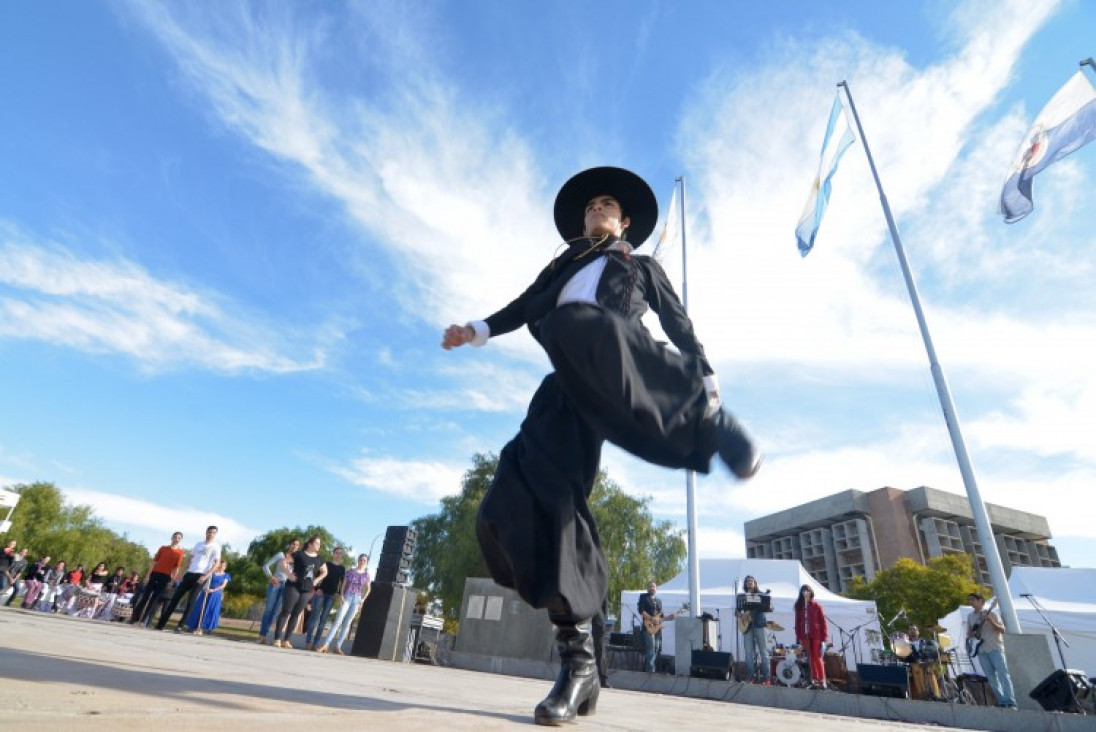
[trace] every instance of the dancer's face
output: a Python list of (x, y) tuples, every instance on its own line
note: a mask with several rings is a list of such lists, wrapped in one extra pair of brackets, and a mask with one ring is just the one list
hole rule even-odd
[(587, 203), (584, 214), (585, 232), (587, 236), (603, 236), (608, 235), (621, 237), (624, 231), (630, 224), (630, 219), (623, 215), (621, 204), (613, 197), (608, 195), (597, 195)]

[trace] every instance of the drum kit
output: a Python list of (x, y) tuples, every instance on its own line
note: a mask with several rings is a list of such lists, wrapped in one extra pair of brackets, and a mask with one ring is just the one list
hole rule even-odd
[(786, 646), (778, 643), (772, 652), (771, 663), (771, 673), (776, 682), (787, 687), (798, 687), (806, 685), (809, 681), (809, 661), (804, 648), (797, 644)]
[[(893, 632), (890, 636), (891, 652), (879, 652), (880, 663), (903, 663), (909, 666), (909, 694), (911, 699), (929, 701), (943, 699), (939, 675), (943, 669), (940, 664), (940, 644), (930, 639), (920, 639), (914, 643), (905, 632)], [(935, 626), (929, 629), (938, 634), (947, 629), (940, 626)], [(873, 661), (875, 656), (873, 648)]]

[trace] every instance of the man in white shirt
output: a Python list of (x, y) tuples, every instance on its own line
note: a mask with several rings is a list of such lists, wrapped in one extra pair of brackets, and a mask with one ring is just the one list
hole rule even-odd
[(171, 616), (179, 604), (184, 594), (188, 596), (186, 607), (174, 631), (179, 632), (183, 631), (183, 620), (188, 617), (195, 601), (205, 583), (208, 579), (221, 556), (221, 545), (214, 540), (219, 530), (216, 526), (208, 526), (205, 540), (196, 544), (192, 550), (188, 569), (182, 580), (177, 582), (172, 598), (161, 614), (156, 630), (163, 630)]

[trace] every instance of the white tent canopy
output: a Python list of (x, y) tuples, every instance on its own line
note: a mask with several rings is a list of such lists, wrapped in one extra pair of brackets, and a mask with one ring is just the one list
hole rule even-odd
[[(774, 611), (768, 617), (785, 629), (774, 633), (776, 643), (794, 645), (794, 603), (803, 584), (809, 585), (824, 608), (829, 624), (830, 640), (836, 650), (844, 651), (848, 669), (853, 669), (858, 660), (862, 663), (872, 663), (872, 649), (882, 649), (879, 620), (874, 602), (847, 599), (831, 592), (812, 578), (798, 561), (755, 559), (709, 559), (699, 561), (701, 610), (718, 618), (719, 638), (709, 639), (716, 650), (730, 651), (738, 661), (742, 653), (741, 637), (737, 630), (734, 614), (736, 591), (741, 592), (744, 579), (749, 574), (756, 578), (762, 591), (771, 591)], [(659, 587), (658, 594), (662, 601), (664, 613), (669, 615), (689, 601), (688, 574), (683, 572)], [(645, 588), (621, 592), (621, 630), (641, 623), (637, 607), (640, 595), (646, 592)], [(675, 654), (674, 631), (671, 622), (663, 634), (663, 654)]]
[[(1045, 634), (1056, 668), (1064, 668), (1047, 621), (1055, 626), (1069, 647), (1062, 648), (1068, 668), (1086, 671), (1088, 675), (1096, 674), (1096, 569), (1015, 567), (1009, 580), (1009, 588), (1023, 632)], [(969, 606), (963, 606), (939, 621), (958, 643), (965, 637), (964, 623), (972, 610)], [(1042, 609), (1045, 619), (1035, 610), (1032, 600)]]

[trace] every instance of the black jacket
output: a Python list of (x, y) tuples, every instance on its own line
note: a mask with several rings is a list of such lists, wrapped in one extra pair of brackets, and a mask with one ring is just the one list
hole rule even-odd
[(596, 298), (599, 305), (642, 327), (641, 318), (651, 308), (658, 316), (662, 329), (683, 355), (697, 357), (703, 375), (713, 374), (702, 347), (695, 335), (692, 324), (661, 265), (651, 257), (605, 250), (613, 241), (607, 241), (595, 251), (587, 252), (591, 240), (583, 239), (575, 242), (561, 255), (541, 271), (533, 283), (511, 303), (485, 319), (492, 337), (511, 332), (526, 324), (539, 343), (538, 322), (554, 308), (564, 285), (582, 268), (599, 256), (609, 258), (597, 289)]

